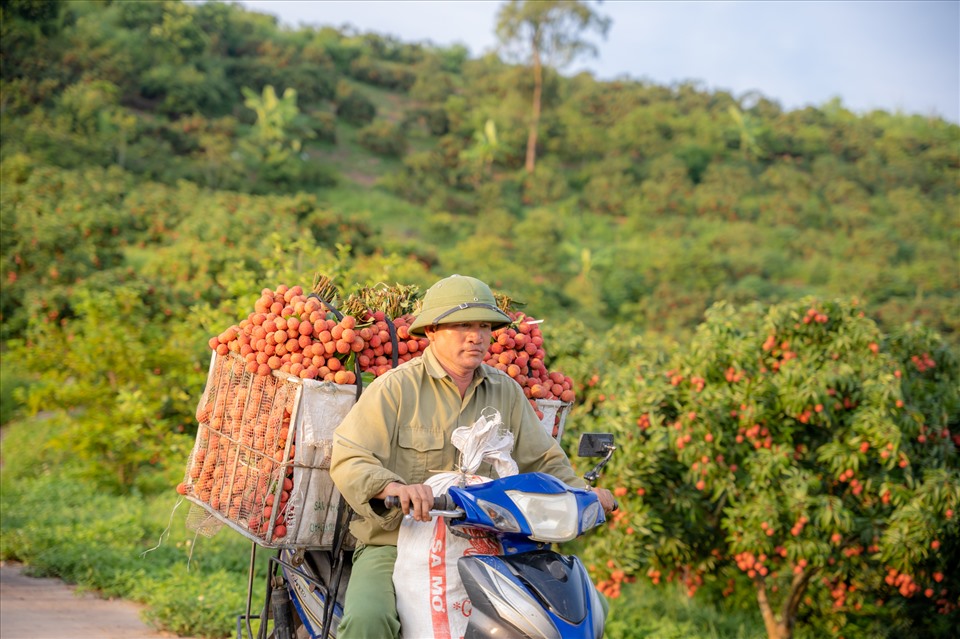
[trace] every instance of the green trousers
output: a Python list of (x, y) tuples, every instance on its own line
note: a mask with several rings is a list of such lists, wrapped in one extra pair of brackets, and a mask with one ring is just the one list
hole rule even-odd
[(339, 625), (337, 635), (338, 639), (398, 639), (400, 632), (400, 624), (396, 601), (396, 595), (392, 577), (397, 556), (397, 546), (363, 546), (354, 551), (352, 568), (345, 596), (343, 616)]

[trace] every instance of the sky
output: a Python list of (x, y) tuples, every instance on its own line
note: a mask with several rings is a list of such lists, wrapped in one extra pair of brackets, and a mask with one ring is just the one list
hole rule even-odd
[[(563, 70), (566, 74), (588, 69), (599, 81), (625, 77), (665, 86), (691, 81), (708, 90), (724, 90), (739, 98), (756, 91), (788, 110), (823, 105), (837, 97), (848, 110), (861, 114), (877, 109), (889, 112), (939, 117), (960, 124), (960, 0), (795, 0), (701, 1), (607, 0), (592, 7), (612, 20), (606, 39), (592, 32), (586, 35), (598, 48), (598, 56), (581, 58)], [(465, 45), (474, 57), (496, 49), (495, 19), (502, 2), (496, 0), (243, 0), (238, 3), (250, 10), (274, 14), (284, 26), (350, 26), (359, 31), (392, 36), (405, 43), (428, 42), (438, 46)]]

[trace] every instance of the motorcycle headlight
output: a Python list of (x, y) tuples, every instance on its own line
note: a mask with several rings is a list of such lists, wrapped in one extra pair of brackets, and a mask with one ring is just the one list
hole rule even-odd
[(570, 541), (578, 536), (578, 507), (575, 495), (569, 492), (557, 494), (538, 494), (519, 491), (506, 491), (506, 493), (521, 511), (531, 528), (530, 539), (549, 543)]
[(594, 501), (585, 508), (581, 517), (581, 530), (586, 531), (596, 526), (600, 519), (601, 507), (598, 501)]
[(477, 499), (477, 505), (484, 510), (486, 514), (497, 528), (499, 530), (506, 532), (519, 532), (521, 528), (515, 517), (508, 510), (497, 504), (481, 499)]

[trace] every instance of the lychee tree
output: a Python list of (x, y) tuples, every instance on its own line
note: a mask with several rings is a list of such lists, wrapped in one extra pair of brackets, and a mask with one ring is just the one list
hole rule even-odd
[(915, 325), (885, 336), (855, 301), (805, 300), (766, 307), (754, 305), (738, 309), (723, 302), (710, 309), (692, 340), (658, 363), (645, 356), (598, 380), (591, 415), (582, 416), (585, 429), (615, 431), (620, 447), (604, 476), (622, 505), (608, 525), (582, 549), (603, 591), (616, 598), (622, 582), (647, 577), (654, 583), (682, 582), (691, 597), (703, 586), (731, 601), (748, 596), (756, 602), (770, 639), (822, 636), (863, 637), (901, 636), (908, 625), (928, 636), (946, 636), (960, 624), (960, 576), (957, 572), (960, 499), (960, 367), (956, 356), (937, 334)]

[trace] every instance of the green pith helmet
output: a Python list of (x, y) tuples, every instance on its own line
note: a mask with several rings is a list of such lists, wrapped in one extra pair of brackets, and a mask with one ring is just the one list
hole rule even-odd
[(510, 323), (511, 318), (498, 308), (492, 290), (483, 282), (470, 276), (452, 275), (436, 283), (427, 290), (422, 302), (422, 310), (408, 329), (410, 334), (423, 337), (426, 327), (439, 324), (461, 322), (490, 322), (494, 330)]

